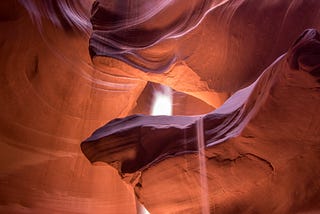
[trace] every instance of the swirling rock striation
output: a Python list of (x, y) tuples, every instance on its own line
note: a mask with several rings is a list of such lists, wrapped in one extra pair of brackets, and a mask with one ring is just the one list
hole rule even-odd
[[(0, 213), (136, 213), (136, 204), (134, 192), (120, 179), (116, 170), (106, 164), (91, 164), (81, 152), (79, 144), (98, 127), (116, 118), (122, 118), (131, 114), (135, 109), (136, 104), (146, 91), (145, 87), (149, 81), (167, 85), (180, 93), (186, 93), (210, 105), (196, 104), (201, 102), (180, 101), (180, 105), (187, 107), (179, 109), (179, 114), (194, 114), (221, 106), (230, 95), (254, 82), (266, 68), (285, 52), (304, 29), (320, 28), (319, 0), (250, 1), (246, 0), (220, 1), (120, 1), (100, 0), (94, 6), (92, 24), (90, 21), (93, 0), (11, 0), (0, 2), (0, 62), (1, 66), (0, 89), (1, 112), (0, 117)], [(299, 42), (296, 51), (292, 48), (294, 57), (286, 57), (290, 65), (282, 58), (273, 65), (274, 74), (260, 79), (253, 89), (246, 89), (231, 100), (239, 102), (235, 107), (231, 102), (211, 116), (205, 116), (207, 132), (207, 142), (217, 142), (220, 138), (227, 141), (210, 147), (206, 151), (211, 209), (215, 203), (217, 212), (229, 213), (252, 212), (259, 210), (263, 213), (292, 213), (314, 209), (317, 213), (318, 196), (319, 104), (318, 64), (317, 39), (308, 33), (314, 44), (306, 46)], [(157, 122), (141, 129), (133, 124), (128, 132), (132, 143), (123, 144), (122, 150), (115, 149), (112, 158), (109, 150), (114, 144), (101, 143), (106, 149), (99, 157), (91, 151), (90, 156), (106, 161), (119, 160), (110, 164), (121, 170), (120, 162), (129, 159), (126, 164), (122, 164), (124, 171), (145, 170), (122, 174), (125, 180), (135, 187), (135, 195), (154, 213), (172, 212), (199, 213), (199, 173), (194, 136), (196, 132), (194, 123), (199, 117), (191, 117), (182, 122), (180, 116), (175, 126), (170, 128), (171, 119), (160, 118), (159, 122), (164, 123), (163, 130), (156, 126)], [(172, 138), (157, 147), (148, 148), (150, 136), (169, 137), (174, 130)], [(262, 80), (272, 83), (266, 97), (259, 98), (250, 92), (259, 92), (256, 87), (265, 85)], [(142, 140), (150, 153), (146, 157), (142, 147), (137, 155), (135, 140), (138, 135), (146, 136)], [(145, 122), (154, 120), (137, 115), (132, 121)], [(177, 142), (176, 147), (173, 139), (185, 135), (188, 142)], [(122, 24), (122, 28), (105, 30), (99, 23), (110, 27)], [(115, 141), (127, 137), (113, 131)], [(99, 45), (94, 39), (88, 40), (92, 32), (92, 37), (102, 35)], [(101, 56), (89, 52), (95, 44)], [(137, 130), (137, 136), (131, 134), (131, 130)], [(185, 150), (181, 151), (180, 145), (186, 145)], [(239, 137), (229, 138), (240, 133)]]
[[(204, 133), (206, 148), (206, 160), (208, 168), (208, 178), (209, 186), (214, 186), (218, 189), (226, 189), (223, 195), (217, 194), (216, 190), (209, 191), (211, 209), (222, 213), (243, 212), (252, 211), (262, 213), (268, 212), (279, 213), (289, 213), (304, 209), (319, 208), (317, 204), (312, 203), (320, 198), (319, 180), (320, 170), (308, 170), (312, 165), (320, 163), (320, 159), (317, 153), (319, 146), (320, 133), (316, 125), (320, 122), (319, 111), (315, 109), (320, 103), (319, 85), (320, 47), (319, 32), (313, 28), (304, 32), (292, 46), (286, 54), (280, 57), (264, 71), (256, 81), (246, 88), (240, 90), (228, 99), (222, 106), (211, 113), (204, 115), (187, 117), (179, 116), (153, 116), (136, 115), (114, 120), (99, 129), (89, 138), (81, 144), (82, 151), (91, 162), (104, 161), (116, 167), (123, 176), (127, 173), (142, 173), (138, 183), (134, 182), (136, 193), (151, 212), (162, 213), (168, 206), (178, 212), (196, 212), (199, 208), (199, 197), (197, 188), (201, 188), (196, 180), (199, 173), (192, 154), (197, 152), (196, 121), (202, 118), (204, 126)], [(182, 191), (175, 196), (166, 198), (163, 190), (156, 191), (163, 188), (169, 192), (171, 188)], [(279, 196), (259, 196), (259, 194), (268, 195), (269, 188), (279, 188)], [(171, 173), (160, 173), (169, 166), (173, 168), (165, 171), (174, 171), (179, 174), (173, 178)], [(300, 191), (307, 198), (299, 197), (291, 198), (295, 191)], [(247, 171), (245, 162), (252, 167), (253, 172), (247, 175), (242, 173)], [(189, 195), (183, 194), (191, 184), (194, 188)], [(222, 170), (225, 166), (227, 170), (232, 170), (234, 174), (226, 175)], [(180, 208), (174, 208), (173, 203), (177, 200), (181, 201)], [(299, 170), (304, 173), (298, 184), (295, 177), (299, 176)], [(280, 187), (283, 182), (290, 182), (290, 188)], [(235, 176), (240, 179), (223, 179), (224, 176)], [(311, 166), (300, 167), (302, 163), (310, 164), (312, 160)], [(284, 160), (289, 161), (287, 166), (282, 165)], [(183, 171), (193, 171), (197, 172), (184, 174)], [(266, 204), (262, 205), (258, 200), (263, 200)], [(307, 157), (311, 159), (305, 160), (298, 157)], [(313, 190), (308, 189), (311, 181)], [(285, 143), (289, 148), (279, 146)], [(159, 172), (163, 180), (157, 178)], [(232, 194), (234, 199), (226, 199)], [(229, 162), (236, 163), (230, 167)], [(288, 181), (282, 181), (284, 176)], [(157, 195), (151, 195), (155, 190)], [(259, 180), (265, 184), (261, 186)], [(240, 197), (245, 197), (242, 202)], [(156, 182), (150, 181), (156, 178)]]
[(319, 12), (320, 5), (319, 1), (275, 1), (271, 2), (266, 0), (255, 2), (243, 0), (239, 1), (225, 0), (227, 1), (195, 0), (186, 2), (181, 0), (139, 1), (122, 2), (98, 0), (93, 6), (91, 19), (93, 30), (90, 38), (89, 47), (91, 57), (101, 56), (115, 58), (143, 71), (150, 73), (169, 73), (174, 66), (184, 63), (196, 73), (208, 84), (210, 90), (233, 93), (239, 89), (249, 85), (274, 61), (287, 50), (298, 35), (304, 30), (310, 28), (320, 28), (320, 21)]

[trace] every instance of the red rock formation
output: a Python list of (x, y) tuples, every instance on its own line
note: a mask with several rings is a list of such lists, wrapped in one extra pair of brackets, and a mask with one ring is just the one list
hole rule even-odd
[[(80, 150), (80, 142), (99, 126), (116, 117), (126, 116), (131, 110), (139, 94), (143, 89), (145, 82), (140, 80), (112, 76), (93, 68), (88, 51), (88, 37), (84, 34), (66, 32), (52, 24), (43, 16), (41, 27), (32, 22), (26, 10), (16, 1), (1, 1), (1, 31), (0, 38), (1, 54), (0, 101), (1, 105), (0, 128), (1, 173), (0, 178), (0, 213), (103, 213), (107, 211), (113, 213), (136, 213), (135, 200), (131, 190), (119, 179), (117, 173), (109, 167), (105, 166), (92, 167)], [(110, 103), (117, 103), (115, 108), (110, 108)]]
[(202, 175), (194, 155), (181, 155), (198, 151), (197, 142), (196, 122), (200, 117), (133, 116), (112, 121), (98, 130), (86, 141), (82, 144), (82, 150), (91, 161), (104, 161), (117, 168), (124, 177), (130, 176), (125, 173), (133, 173), (131, 181), (138, 197), (152, 213), (162, 213), (168, 210), (180, 213), (201, 213), (201, 186), (199, 176), (207, 176), (208, 182), (208, 193), (211, 212), (226, 213), (293, 213), (320, 208), (316, 202), (320, 200), (319, 178), (320, 172), (317, 168), (320, 158), (318, 154), (320, 138), (319, 125), (320, 120), (318, 106), (320, 102), (320, 34), (315, 30), (306, 30), (286, 55), (281, 57), (261, 74), (256, 82), (234, 94), (219, 108), (203, 117), (205, 143), (207, 148), (206, 155), (207, 175)]
[[(276, 71), (275, 80), (264, 103), (250, 123), (242, 118), (230, 121), (244, 126), (234, 126), (234, 130), (242, 131), (240, 136), (206, 150), (211, 208), (223, 213), (245, 212), (288, 213), (318, 209), (317, 204), (319, 188), (318, 177), (319, 111), (319, 85), (316, 80), (318, 74), (319, 48), (308, 48), (317, 46), (316, 38), (308, 45), (299, 43), (288, 54), (289, 64), (282, 58), (266, 70), (280, 55), (287, 51), (294, 40), (307, 28), (320, 29), (319, 1), (314, 0), (252, 1), (245, 0), (223, 1), (180, 1), (176, 0), (140, 1), (141, 5), (135, 5), (136, 1), (96, 1), (92, 11), (93, 29), (89, 22), (92, 0), (0, 1), (0, 30), (1, 72), (0, 101), (1, 105), (0, 126), (0, 148), (1, 154), (0, 183), (0, 213), (136, 213), (136, 204), (132, 188), (120, 179), (115, 169), (104, 164), (91, 165), (80, 150), (80, 143), (98, 127), (116, 118), (139, 112), (139, 108), (135, 108), (137, 100), (143, 110), (144, 89), (148, 81), (164, 84), (200, 100), (185, 102), (190, 106), (188, 114), (205, 113), (207, 109), (220, 107), (230, 95), (254, 82), (265, 69), (268, 74)], [(153, 213), (174, 212), (199, 212), (199, 181), (198, 164), (194, 154), (187, 154), (164, 160), (138, 174), (124, 174), (124, 180), (133, 185), (139, 198)], [(215, 130), (217, 117), (208, 115), (205, 119), (205, 129)], [(133, 161), (128, 169), (134, 171), (154, 159), (153, 154), (138, 166)], [(188, 134), (193, 150), (195, 133), (191, 125)], [(246, 109), (254, 107), (237, 101), (235, 107)], [(119, 154), (107, 152), (107, 160), (118, 159)], [(191, 103), (201, 103), (201, 110), (190, 111), (198, 107)], [(234, 134), (225, 129), (226, 139)], [(128, 30), (122, 33), (116, 23)], [(163, 136), (162, 130), (150, 134)], [(214, 138), (211, 133), (207, 133), (208, 141)], [(116, 53), (110, 52), (111, 43)], [(263, 85), (260, 78), (257, 84)], [(155, 155), (163, 154), (156, 150)]]

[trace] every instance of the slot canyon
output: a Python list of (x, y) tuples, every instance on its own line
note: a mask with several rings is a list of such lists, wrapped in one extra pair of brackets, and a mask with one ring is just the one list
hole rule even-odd
[(0, 89), (0, 213), (12, 214), (29, 213), (137, 214), (188, 213), (207, 213), (316, 214), (320, 211), (320, 1), (316, 0), (4, 0), (0, 2), (0, 62), (1, 66)]

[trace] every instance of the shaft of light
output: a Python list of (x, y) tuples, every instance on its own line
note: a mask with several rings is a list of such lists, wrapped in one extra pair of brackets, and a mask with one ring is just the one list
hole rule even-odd
[(172, 115), (172, 90), (170, 87), (166, 86), (162, 86), (161, 85), (160, 90), (155, 91), (152, 106), (151, 115)]
[(203, 118), (200, 117), (196, 124), (197, 130), (198, 153), (199, 157), (199, 174), (201, 194), (200, 199), (201, 197), (201, 206), (202, 214), (210, 214), (209, 200), (208, 195), (208, 188), (207, 175), (207, 171), (205, 153), (204, 131), (203, 122)]

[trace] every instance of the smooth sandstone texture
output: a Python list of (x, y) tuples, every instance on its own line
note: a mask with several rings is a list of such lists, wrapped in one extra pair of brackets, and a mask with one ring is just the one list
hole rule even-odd
[[(208, 193), (210, 212), (217, 213), (293, 213), (320, 209), (318, 202), (320, 198), (319, 178), (320, 172), (317, 167), (320, 162), (319, 150), (320, 146), (319, 114), (320, 94), (320, 33), (311, 29), (305, 31), (287, 52), (266, 69), (254, 83), (231, 96), (221, 107), (210, 113), (198, 116), (153, 116), (135, 115), (120, 119), (115, 119), (99, 129), (81, 145), (83, 152), (91, 162), (102, 161), (115, 167), (126, 181), (132, 184), (139, 199), (151, 213), (163, 213), (167, 211), (178, 213), (199, 213), (203, 204), (201, 200), (201, 175), (208, 179)], [(207, 169), (207, 175), (199, 169), (196, 120), (203, 120), (203, 129), (206, 148), (205, 158)]]
[(1, 105), (0, 128), (0, 213), (136, 213), (135, 199), (131, 189), (126, 186), (118, 177), (117, 173), (108, 166), (92, 166), (83, 155), (79, 146), (81, 141), (99, 126), (116, 117), (122, 117), (127, 115), (133, 107), (146, 82), (138, 79), (110, 75), (97, 69), (92, 65), (88, 51), (88, 37), (84, 34), (67, 32), (43, 18), (41, 27), (32, 22), (27, 11), (16, 1), (0, 1), (1, 8), (8, 7), (3, 11), (15, 13), (13, 17), (1, 16), (0, 50), (1, 54), (0, 101)]
[[(116, 0), (110, 1), (99, 0), (94, 4), (92, 15), (93, 32), (90, 39), (89, 46), (91, 56), (108, 56), (122, 60), (139, 69), (158, 73), (165, 72), (175, 64), (181, 63), (192, 70), (208, 85), (209, 89), (219, 92), (234, 92), (240, 88), (248, 85), (254, 81), (262, 72), (267, 67), (282, 54), (285, 53), (294, 40), (307, 28), (320, 28), (319, 1), (281, 0), (270, 1), (266, 0), (258, 1), (238, 0), (226, 1), (204, 0), (194, 0), (186, 2), (182, 0), (140, 1), (138, 5), (135, 1), (120, 3)], [(149, 10), (145, 10), (149, 3), (153, 5)]]
[[(132, 188), (122, 181), (113, 167), (98, 163), (91, 165), (80, 149), (80, 143), (96, 129), (109, 121), (135, 113), (146, 113), (146, 105), (139, 101), (148, 98), (146, 83), (150, 81), (167, 85), (189, 98), (179, 104), (189, 107), (176, 112), (180, 115), (205, 113), (222, 105), (230, 95), (255, 81), (260, 74), (291, 46), (294, 40), (307, 28), (320, 28), (319, 1), (288, 1), (187, 1), (168, 0), (158, 1), (139, 1), (143, 7), (137, 10), (136, 1), (122, 1), (60, 0), (54, 1), (38, 0), (0, 1), (0, 60), (1, 66), (0, 89), (0, 213), (136, 213), (136, 202)], [(232, 212), (237, 209), (241, 211), (270, 210), (264, 201), (276, 194), (281, 200), (289, 196), (280, 209), (274, 201), (275, 212), (281, 213), (312, 208), (316, 204), (318, 187), (317, 179), (317, 146), (313, 143), (320, 140), (305, 140), (317, 133), (318, 92), (317, 85), (313, 85), (314, 78), (301, 72), (299, 77), (294, 77), (295, 84), (312, 84), (306, 87), (299, 87), (292, 93), (290, 84), (286, 93), (277, 93), (277, 99), (269, 105), (267, 116), (246, 127), (243, 133), (248, 131), (248, 148), (255, 149), (256, 142), (250, 145), (251, 133), (261, 137), (259, 150), (266, 154), (277, 153), (277, 163), (272, 163), (283, 178), (274, 182), (269, 194), (265, 193), (266, 186), (263, 180), (273, 170), (258, 157), (269, 161), (269, 157), (251, 152), (254, 156), (238, 150), (237, 144), (231, 140), (216, 146), (214, 151), (221, 151), (216, 159), (218, 163), (226, 157), (228, 165), (221, 164), (219, 178), (230, 184), (229, 192), (210, 186), (212, 190), (219, 191), (220, 197), (212, 196), (220, 212)], [(192, 188), (198, 181), (197, 163), (193, 161), (194, 156), (185, 155), (159, 162), (159, 168), (152, 167), (145, 171), (142, 176), (129, 174), (123, 179), (135, 187), (141, 201), (155, 213), (188, 211), (198, 213), (199, 188)], [(137, 17), (145, 17), (138, 25), (133, 25), (130, 29), (133, 39), (125, 34), (118, 36), (111, 30), (111, 41), (117, 40), (119, 45), (127, 44), (126, 51), (138, 53), (129, 59), (125, 54), (96, 56), (92, 50), (97, 33), (95, 26), (101, 22), (124, 24), (137, 22)], [(306, 54), (290, 63), (290, 70), (307, 70), (317, 64), (319, 58)], [(167, 35), (161, 40), (146, 47), (155, 31), (161, 36), (178, 26), (179, 30), (172, 38)], [(266, 198), (260, 198), (249, 189), (256, 183), (260, 184)], [(95, 9), (105, 7), (109, 10), (97, 17), (92, 9), (92, 26), (90, 20), (93, 2)], [(189, 183), (183, 183), (186, 177), (179, 174), (181, 159), (184, 165), (183, 174), (193, 173)], [(298, 147), (291, 148), (292, 141), (281, 138), (283, 132), (292, 135)], [(282, 124), (267, 132), (275, 123), (271, 118), (283, 118)], [(304, 100), (305, 92), (311, 87), (315, 94)], [(234, 192), (248, 192), (248, 197), (234, 197)], [(214, 179), (216, 167), (208, 165), (208, 171)], [(229, 166), (240, 161), (242, 165), (237, 171)], [(144, 56), (148, 61), (136, 61), (136, 56)], [(268, 147), (270, 142), (285, 142), (272, 147)], [(142, 48), (137, 50), (131, 42), (138, 42)], [(140, 178), (144, 180), (143, 189), (139, 188)], [(166, 182), (154, 185), (158, 178)], [(231, 189), (236, 182), (242, 183), (235, 189)], [(185, 186), (183, 193), (177, 183)], [(295, 104), (293, 100), (301, 100), (300, 105)], [(103, 31), (103, 37), (108, 37), (108, 32)], [(127, 20), (123, 22), (123, 16), (129, 15)], [(285, 106), (282, 112), (277, 106)], [(300, 176), (292, 180), (292, 174)], [(190, 198), (179, 198), (182, 194)], [(247, 179), (250, 174), (254, 180)], [(196, 134), (191, 130), (190, 136)], [(292, 205), (297, 200), (299, 204)]]

